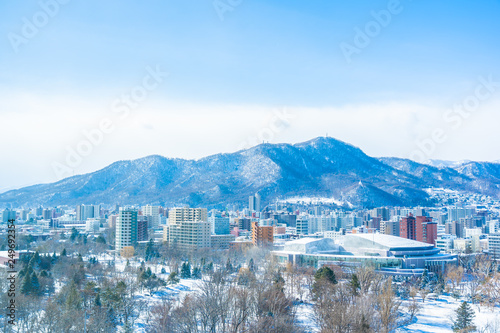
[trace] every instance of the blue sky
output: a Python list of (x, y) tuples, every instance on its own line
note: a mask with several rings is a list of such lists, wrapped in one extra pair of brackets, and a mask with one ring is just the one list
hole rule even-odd
[(160, 66), (168, 75), (125, 120), (112, 120), (117, 128), (71, 169), (73, 173), (90, 172), (117, 160), (135, 158), (154, 153), (173, 157), (198, 158), (212, 153), (234, 151), (267, 129), (275, 111), (285, 108), (295, 116), (288, 125), (266, 137), (271, 142), (300, 142), (325, 133), (358, 146), (372, 156), (415, 157), (416, 143), (429, 138), (436, 127), (444, 129), (448, 138), (426, 153), (425, 158), (499, 160), (494, 123), (498, 124), (499, 86), (456, 130), (443, 122), (442, 114), (474, 93), (482, 77), (500, 81), (500, 1), (399, 1), (397, 13), (369, 39), (369, 43), (347, 62), (340, 46), (342, 42), (355, 46), (356, 27), (363, 31), (374, 19), (372, 12), (387, 11), (393, 1), (301, 1), (221, 0), (217, 3), (232, 8), (220, 16), (212, 1), (95, 1), (67, 0), (39, 27), (37, 33), (13, 48), (12, 36), (22, 36), (26, 20), (32, 24), (43, 17), (43, 8), (57, 0), (0, 2), (0, 118), (5, 129), (0, 136), (2, 153), (16, 161), (0, 167), (0, 189), (56, 180), (62, 176), (54, 172), (54, 161), (64, 163), (68, 146), (76, 147), (82, 139), (81, 131), (95, 128), (103, 117), (114, 117), (109, 107), (119, 96), (141, 83), (149, 68)]

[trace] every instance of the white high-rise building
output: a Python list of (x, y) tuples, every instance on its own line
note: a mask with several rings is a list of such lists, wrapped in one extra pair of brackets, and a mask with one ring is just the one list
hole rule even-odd
[(261, 196), (257, 193), (254, 195), (249, 197), (249, 209), (252, 213), (252, 211), (259, 212), (261, 211)]
[(90, 218), (96, 218), (100, 217), (100, 205), (78, 205), (76, 208), (76, 220), (79, 220), (84, 221)]
[(211, 226), (211, 233), (214, 235), (225, 235), (230, 234), (230, 224), (229, 217), (213, 216), (211, 216), (207, 219)]
[(306, 216), (299, 216), (296, 221), (296, 233), (299, 235), (308, 235), (309, 233), (309, 224), (308, 217)]
[(137, 241), (138, 223), (138, 214), (137, 210), (133, 209), (120, 208), (116, 223), (116, 232), (115, 251), (119, 254), (122, 248), (128, 246), (132, 246)]
[(169, 245), (177, 247), (183, 250), (193, 250), (210, 247), (211, 243), (210, 242), (211, 228), (207, 218), (207, 208), (174, 208), (169, 211), (169, 218), (168, 225), (164, 227), (164, 241), (168, 241)]
[(142, 207), (142, 213), (143, 215), (148, 217), (148, 228), (156, 228), (158, 227), (160, 223), (160, 219), (159, 206), (155, 206), (147, 205)]

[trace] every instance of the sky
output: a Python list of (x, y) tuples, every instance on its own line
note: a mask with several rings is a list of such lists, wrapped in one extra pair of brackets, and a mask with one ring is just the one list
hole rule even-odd
[(148, 1), (41, 0), (41, 1), (0, 1), (0, 192), (28, 185), (56, 181), (71, 175), (92, 172), (119, 160), (133, 159), (155, 154), (171, 157), (191, 159), (248, 148), (263, 141), (275, 143), (296, 143), (327, 135), (355, 145), (372, 157), (393, 156), (423, 162), (430, 159), (499, 161), (500, 124), (500, 1), (364, 0), (355, 1), (319, 0), (315, 1), (279, 0), (155, 0)]

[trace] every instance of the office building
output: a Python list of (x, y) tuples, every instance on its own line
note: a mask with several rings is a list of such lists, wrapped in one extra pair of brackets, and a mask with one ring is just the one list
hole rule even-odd
[(207, 219), (210, 224), (211, 228), (211, 233), (214, 235), (226, 235), (230, 234), (230, 224), (229, 217), (215, 216), (211, 216)]
[(306, 216), (299, 216), (296, 221), (296, 231), (298, 235), (307, 235), (309, 234), (309, 230), (308, 226), (309, 224), (308, 217)]
[(398, 221), (381, 221), (380, 226), (380, 233), (383, 234), (394, 236), (400, 236), (400, 222)]
[(400, 237), (430, 244), (434, 245), (437, 238), (437, 223), (432, 221), (432, 217), (424, 216), (420, 216), (414, 217), (411, 213), (408, 217), (402, 218), (399, 224), (400, 228)]
[(215, 234), (210, 236), (210, 243), (212, 248), (219, 249), (229, 249), (230, 245), (230, 243), (235, 241), (236, 236), (229, 234)]
[(89, 218), (96, 218), (100, 217), (100, 205), (80, 205), (76, 206), (76, 220), (86, 221)]
[(185, 207), (183, 208), (173, 208), (168, 211), (168, 224), (176, 224), (185, 221), (202, 221), (207, 222), (207, 208), (193, 208)]
[(117, 254), (120, 253), (121, 249), (127, 246), (133, 246), (137, 242), (138, 228), (138, 211), (134, 209), (120, 208), (116, 224), (116, 234), (115, 249)]
[(422, 242), (434, 245), (437, 238), (437, 223), (432, 221), (432, 217), (422, 216), (416, 216), (416, 240)]
[(415, 217), (411, 214), (406, 217), (402, 218), (399, 224), (400, 229), (399, 236), (400, 237), (413, 240), (416, 240), (416, 221)]
[(258, 222), (252, 222), (251, 226), (252, 230), (252, 242), (254, 246), (261, 247), (266, 247), (271, 246), (273, 245), (274, 237), (274, 227), (272, 226), (259, 226)]
[(500, 258), (500, 233), (496, 233), (498, 234), (492, 234), (488, 235), (488, 251), (492, 259), (499, 260)]
[(249, 197), (249, 210), (252, 212), (260, 212), (261, 210), (261, 198), (259, 194), (257, 193), (254, 195)]
[(85, 222), (86, 228), (85, 226), (85, 231), (89, 233), (94, 233), (99, 232), (101, 223), (102, 223), (101, 219), (97, 218), (93, 218), (91, 219), (87, 219)]
[(147, 205), (142, 207), (142, 213), (143, 215), (148, 217), (148, 228), (158, 228), (160, 224), (160, 211), (159, 206), (155, 206)]
[(148, 232), (150, 220), (150, 216), (138, 215), (137, 222), (137, 241), (145, 241), (149, 240), (149, 232)]
[(164, 227), (164, 241), (165, 239), (165, 233), (168, 233), (167, 240), (169, 246), (176, 247), (182, 250), (189, 251), (203, 248), (207, 248), (211, 245), (210, 241), (211, 229), (210, 224), (207, 220), (207, 208), (174, 208), (169, 211), (169, 216), (168, 225)]
[(234, 220), (237, 226), (240, 230), (245, 230), (250, 231), (251, 229), (251, 219), (249, 218), (237, 218)]

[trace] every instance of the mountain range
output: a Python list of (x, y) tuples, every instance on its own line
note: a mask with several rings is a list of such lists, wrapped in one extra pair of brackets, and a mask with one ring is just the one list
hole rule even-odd
[(0, 193), (0, 205), (6, 207), (23, 207), (87, 204), (139, 204), (184, 205), (222, 208), (231, 203), (248, 204), (248, 197), (258, 192), (265, 203), (289, 197), (318, 197), (335, 198), (356, 207), (398, 206), (410, 206), (432, 204), (425, 188), (443, 188), (471, 193), (478, 193), (500, 198), (500, 163), (466, 161), (455, 163), (444, 161), (435, 161), (428, 164), (421, 164), (402, 158), (376, 158), (366, 155), (362, 150), (347, 143), (328, 137), (319, 137), (306, 142), (295, 144), (273, 144), (267, 143), (233, 153), (212, 155), (198, 160), (175, 159), (154, 155), (134, 160), (119, 161), (95, 172), (70, 177), (54, 183), (36, 185)]

